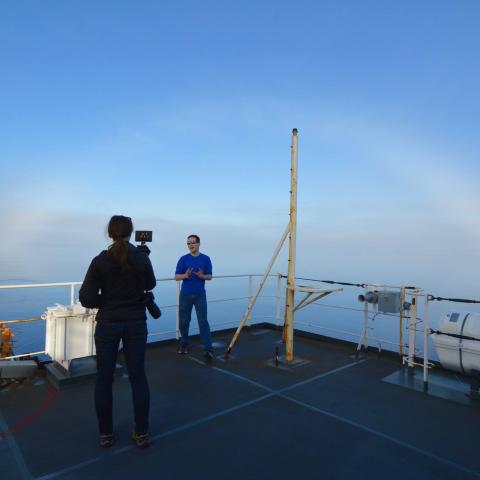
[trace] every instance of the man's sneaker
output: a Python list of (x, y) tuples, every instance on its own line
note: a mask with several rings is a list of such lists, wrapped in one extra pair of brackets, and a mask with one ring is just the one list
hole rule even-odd
[(214, 354), (212, 350), (207, 350), (206, 352), (205, 350), (204, 356), (205, 360), (210, 361), (214, 359)]
[(187, 346), (180, 346), (177, 352), (179, 354), (187, 354), (189, 353), (188, 348)]
[(145, 448), (149, 446), (149, 437), (148, 433), (144, 434), (139, 434), (134, 431), (132, 431), (132, 439), (137, 446), (137, 447), (141, 448)]

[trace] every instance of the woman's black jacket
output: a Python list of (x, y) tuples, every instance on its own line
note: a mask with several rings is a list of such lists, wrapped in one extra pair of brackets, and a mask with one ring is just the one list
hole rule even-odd
[(87, 308), (99, 308), (96, 318), (97, 322), (110, 322), (146, 320), (145, 306), (146, 296), (145, 292), (154, 289), (156, 282), (151, 262), (146, 253), (139, 250), (133, 245), (128, 243), (128, 260), (130, 267), (124, 271), (114, 258), (107, 251), (103, 251), (92, 260), (79, 293), (79, 299), (82, 305)]

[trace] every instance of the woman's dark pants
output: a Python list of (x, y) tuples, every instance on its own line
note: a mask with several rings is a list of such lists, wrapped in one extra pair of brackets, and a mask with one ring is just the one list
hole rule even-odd
[(95, 339), (97, 362), (97, 375), (95, 387), (95, 404), (99, 425), (100, 434), (113, 434), (112, 395), (112, 387), (120, 339), (122, 340), (123, 350), (132, 391), (135, 421), (135, 431), (140, 434), (148, 433), (148, 425), (150, 394), (144, 366), (145, 360), (145, 351), (147, 336), (147, 327), (145, 321), (132, 321), (128, 322), (97, 323), (95, 331)]

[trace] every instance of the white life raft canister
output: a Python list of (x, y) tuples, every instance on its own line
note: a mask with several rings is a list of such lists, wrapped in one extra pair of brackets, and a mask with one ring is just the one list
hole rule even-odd
[(431, 335), (436, 349), (439, 360), (443, 368), (456, 371), (470, 376), (472, 370), (480, 371), (480, 313), (464, 312), (460, 313), (452, 312), (446, 315), (441, 321), (438, 331)]

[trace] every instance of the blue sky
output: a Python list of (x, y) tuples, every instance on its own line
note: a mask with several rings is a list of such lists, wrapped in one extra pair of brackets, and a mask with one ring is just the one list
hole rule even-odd
[[(158, 2), (154, 1), (16, 1), (0, 3), (0, 163), (1, 229), (0, 278), (81, 279), (90, 258), (108, 243), (103, 228), (112, 213), (130, 214), (139, 228), (153, 228), (155, 239), (152, 256), (158, 276), (170, 276), (178, 256), (184, 252), (184, 236), (194, 231), (202, 235), (204, 252), (211, 254), (217, 273), (262, 272), (288, 220), (289, 154), (291, 128), (299, 128), (299, 194), (298, 273), (345, 280), (413, 283), (474, 295), (480, 231), (478, 216), (479, 140), (480, 6), (477, 1), (203, 1)], [(286, 270), (283, 256), (276, 270)]]

